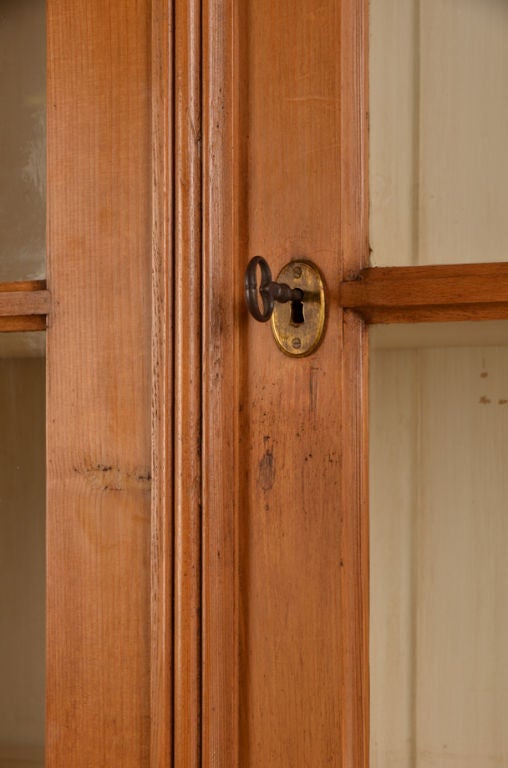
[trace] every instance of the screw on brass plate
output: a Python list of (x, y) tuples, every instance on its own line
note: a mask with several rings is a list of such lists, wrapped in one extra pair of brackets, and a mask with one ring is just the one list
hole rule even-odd
[(317, 268), (309, 262), (301, 260), (291, 262), (284, 267), (278, 275), (277, 280), (281, 281), (293, 289), (300, 288), (302, 292), (302, 298), (294, 298), (286, 304), (276, 303), (271, 320), (272, 331), (277, 344), (284, 353), (293, 357), (303, 357), (312, 353), (317, 347), (323, 334), (325, 323), (325, 304), (324, 285), (320, 274)]

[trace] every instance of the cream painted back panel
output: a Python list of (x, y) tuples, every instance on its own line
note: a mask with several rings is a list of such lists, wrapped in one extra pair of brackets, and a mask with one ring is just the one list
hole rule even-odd
[(508, 261), (508, 216), (506, 210), (508, 195), (508, 103), (506, 84), (508, 80), (508, 3), (504, 0), (370, 0), (370, 166), (371, 212), (370, 230), (373, 266)]
[(0, 746), (0, 768), (44, 768), (44, 747), (24, 747), (14, 746), (4, 747)]
[(413, 614), (415, 605), (414, 556), (417, 450), (415, 431), (418, 420), (417, 353), (411, 350), (388, 350), (371, 355), (372, 384), (370, 404), (371, 420), (370, 534), (371, 590), (370, 613), (371, 663), (370, 675), (371, 709), (371, 768), (408, 768), (412, 765), (414, 738), (415, 644)]
[(454, 765), (467, 768), (508, 765), (508, 347), (451, 347), (418, 349), (376, 349), (372, 358), (371, 534), (371, 768), (443, 768)]
[(38, 357), (26, 359), (0, 358), (0, 422), (2, 426), (0, 438), (0, 756), (0, 768), (43, 766), (45, 706), (45, 422), (45, 359)]

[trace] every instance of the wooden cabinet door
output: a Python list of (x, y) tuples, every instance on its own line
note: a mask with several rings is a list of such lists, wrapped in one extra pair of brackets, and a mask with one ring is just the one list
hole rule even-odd
[[(201, 700), (190, 729), (186, 710), (179, 706), (182, 691), (177, 686), (175, 704), (175, 765), (236, 766), (364, 766), (368, 758), (367, 563), (365, 420), (366, 354), (364, 320), (339, 306), (339, 284), (367, 265), (366, 156), (366, 18), (364, 2), (262, 2), (202, 3), (203, 64), (201, 73), (202, 243), (202, 295), (194, 294), (194, 308), (203, 307), (203, 382), (194, 382), (203, 402), (197, 418), (202, 419), (202, 507), (189, 519), (183, 495), (176, 519), (175, 557), (181, 586), (190, 572), (191, 542), (201, 541), (201, 614), (188, 615), (177, 601), (175, 673), (191, 652), (196, 632), (201, 640)], [(308, 258), (321, 268), (327, 287), (327, 328), (321, 345), (311, 356), (299, 359), (285, 356), (275, 345), (269, 327), (253, 321), (244, 307), (243, 276), (248, 260), (257, 253), (267, 258), (275, 274), (291, 259)], [(179, 106), (177, 69), (176, 126), (191, 123), (185, 105)], [(176, 199), (184, 184), (175, 176)], [(179, 255), (185, 271), (185, 250)], [(200, 752), (195, 736), (201, 731)]]
[[(52, 768), (113, 767), (363, 766), (367, 759), (367, 573), (364, 322), (357, 312), (340, 309), (339, 284), (367, 264), (365, 173), (365, 90), (366, 24), (364, 0), (232, 1), (99, 0), (61, 3), (48, 0), (48, 286), (52, 299), (48, 331), (48, 652), (47, 765)], [(250, 256), (263, 254), (275, 273), (289, 260), (304, 257), (318, 264), (327, 285), (327, 326), (322, 345), (309, 358), (293, 359), (278, 351), (269, 328), (249, 318), (243, 300), (243, 274)]]
[[(177, 766), (367, 766), (369, 761), (368, 540), (367, 481), (367, 324), (507, 318), (507, 264), (368, 268), (367, 154), (367, 4), (362, 0), (257, 2), (192, 4), (193, 12), (176, 14), (175, 135), (187, 138), (175, 144), (175, 269), (187, 291), (179, 309), (183, 322), (174, 340), (181, 397), (175, 410), (177, 492), (175, 496), (175, 636), (174, 761)], [(307, 359), (287, 358), (276, 348), (269, 329), (248, 316), (243, 301), (243, 274), (249, 259), (258, 253), (268, 259), (274, 272), (292, 259), (311, 258), (323, 272), (327, 287), (327, 327), (321, 346)], [(200, 221), (188, 215), (200, 199)], [(196, 343), (202, 352), (198, 376), (196, 365)], [(189, 264), (200, 273), (188, 279)]]
[[(365, 465), (362, 454), (365, 433), (363, 320), (338, 306), (338, 284), (366, 263), (364, 60), (365, 54), (364, 3), (350, 0), (259, 2), (58, 2), (48, 1), (48, 287), (53, 301), (48, 320), (48, 566), (47, 765), (53, 767), (203, 766), (362, 765), (366, 758), (366, 596)], [(276, 348), (269, 329), (248, 318), (242, 296), (243, 272), (250, 256), (265, 255), (275, 272), (290, 259), (305, 257), (317, 263), (327, 283), (327, 327), (322, 346), (307, 359), (287, 358)]]

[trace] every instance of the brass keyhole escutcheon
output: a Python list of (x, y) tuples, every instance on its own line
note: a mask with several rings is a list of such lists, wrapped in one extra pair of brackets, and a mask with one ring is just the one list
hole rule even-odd
[(298, 289), (303, 292), (303, 299), (294, 299), (285, 303), (275, 303), (271, 317), (271, 325), (273, 334), (277, 344), (284, 353), (293, 357), (303, 357), (312, 353), (318, 346), (321, 340), (325, 325), (325, 299), (324, 284), (319, 271), (315, 265), (307, 261), (292, 261), (283, 267), (277, 278), (277, 282), (286, 284), (290, 289)]

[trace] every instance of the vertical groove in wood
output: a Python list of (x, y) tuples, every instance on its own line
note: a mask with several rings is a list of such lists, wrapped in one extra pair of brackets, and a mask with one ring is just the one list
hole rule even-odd
[(152, 450), (151, 621), (151, 717), (150, 768), (168, 768), (172, 765), (173, 685), (173, 431), (173, 295), (173, 68), (173, 9), (171, 0), (152, 0), (152, 217)]
[(151, 191), (151, 3), (146, 0), (47, 1), (48, 54), (47, 139), (48, 163), (48, 287), (54, 299), (47, 337), (47, 739), (46, 768), (112, 768), (146, 768), (150, 760), (150, 529), (151, 488)]
[(238, 768), (238, 662), (236, 517), (239, 469), (235, 464), (238, 448), (238, 366), (238, 322), (241, 279), (238, 274), (233, 195), (234, 154), (235, 150), (233, 81), (235, 5), (231, 0), (203, 0), (203, 256), (203, 505), (203, 681), (202, 768)]
[(235, 768), (244, 767), (242, 737), (242, 686), (246, 685), (242, 677), (242, 657), (245, 633), (245, 606), (249, 596), (243, 593), (240, 572), (244, 558), (249, 556), (244, 532), (249, 508), (248, 476), (249, 472), (248, 457), (250, 429), (250, 416), (247, 405), (248, 369), (250, 352), (247, 331), (247, 312), (242, 287), (243, 270), (249, 255), (249, 239), (248, 220), (249, 216), (248, 191), (250, 182), (248, 153), (249, 97), (249, 3), (233, 3), (232, 30), (232, 137), (233, 153), (232, 158), (233, 242), (236, 255), (233, 274), (236, 286), (234, 294), (236, 318), (233, 341), (233, 358), (235, 375), (233, 382), (236, 405), (233, 414), (234, 455), (234, 475), (233, 546), (234, 550), (231, 598), (233, 605), (231, 635), (234, 646), (234, 654), (231, 660), (232, 667), (230, 672), (233, 691), (231, 702), (233, 730), (228, 762)]
[(201, 371), (201, 209), (201, 0), (190, 0), (175, 4), (175, 276), (174, 299), (176, 316), (175, 327), (175, 636), (175, 668), (173, 765), (183, 768), (197, 768), (200, 764), (201, 736), (201, 397), (202, 380)]

